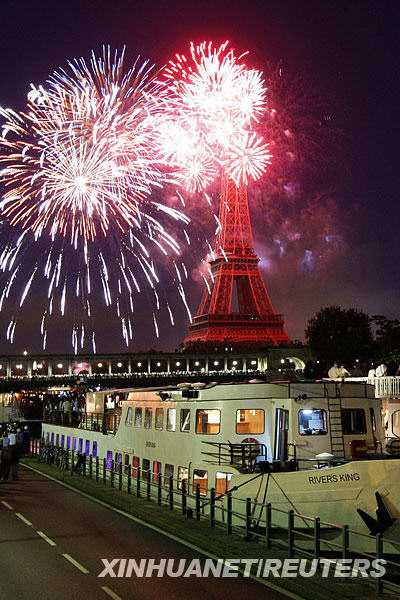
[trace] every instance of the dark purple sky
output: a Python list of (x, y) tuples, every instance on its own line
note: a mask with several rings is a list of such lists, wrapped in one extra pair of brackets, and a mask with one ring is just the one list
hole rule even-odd
[[(261, 184), (248, 188), (256, 247), (267, 287), (276, 311), (284, 313), (287, 332), (293, 338), (304, 339), (305, 324), (321, 306), (336, 304), (399, 319), (400, 266), (399, 261), (399, 168), (398, 164), (399, 126), (399, 4), (395, 1), (257, 1), (148, 1), (3, 0), (1, 7), (0, 106), (22, 109), (29, 83), (41, 84), (54, 69), (65, 65), (67, 59), (89, 55), (92, 48), (99, 52), (103, 43), (119, 48), (126, 43), (129, 60), (140, 54), (161, 66), (176, 52), (185, 52), (190, 40), (212, 39), (219, 43), (228, 38), (237, 49), (250, 51), (249, 63), (262, 68), (282, 62), (283, 73), (294, 84), (281, 94), (282, 132), (290, 130), (289, 141), (295, 150), (294, 160), (289, 146), (279, 146), (279, 134), (273, 151), (275, 163)], [(174, 349), (186, 335), (187, 316), (176, 291), (165, 276), (166, 292), (174, 309), (176, 325), (170, 328), (167, 317), (160, 317), (160, 338), (156, 340), (145, 292), (136, 298), (136, 329), (131, 351), (151, 348)], [(26, 346), (32, 351), (40, 351), (41, 339), (38, 330), (41, 296), (38, 290), (19, 317), (14, 345), (10, 347), (4, 336), (10, 316), (6, 306), (0, 316), (0, 353), (18, 353)], [(212, 239), (213, 216), (192, 206), (188, 211), (194, 219), (193, 245), (183, 258), (192, 276), (186, 286), (189, 305), (195, 314), (203, 289), (197, 273), (199, 261), (206, 254), (204, 235)], [(98, 351), (124, 351), (118, 325), (103, 309), (100, 296), (96, 322)], [(55, 320), (49, 330), (48, 351), (71, 351), (69, 318)], [(325, 105), (324, 114), (334, 120), (327, 133), (324, 123), (320, 132), (310, 121), (308, 106)]]

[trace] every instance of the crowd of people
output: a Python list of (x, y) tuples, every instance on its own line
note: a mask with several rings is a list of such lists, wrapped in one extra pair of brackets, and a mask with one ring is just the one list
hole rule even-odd
[(0, 425), (0, 481), (8, 481), (11, 473), (13, 482), (19, 479), (19, 462), (21, 454), (25, 454), (29, 453), (30, 439), (30, 432), (27, 426), (16, 423)]
[(369, 379), (377, 377), (384, 377), (390, 375), (400, 375), (400, 366), (396, 367), (396, 371), (395, 373), (392, 365), (389, 367), (383, 363), (377, 364), (375, 367), (374, 363), (361, 363), (357, 362), (351, 370), (351, 372), (339, 361), (335, 361), (333, 366), (328, 370), (328, 378), (335, 379), (352, 376), (353, 377), (368, 377)]
[(43, 421), (51, 422), (59, 424), (77, 426), (80, 422), (85, 409), (85, 399), (83, 396), (69, 395), (64, 395), (60, 397), (56, 396), (46, 402), (44, 406), (43, 417)]

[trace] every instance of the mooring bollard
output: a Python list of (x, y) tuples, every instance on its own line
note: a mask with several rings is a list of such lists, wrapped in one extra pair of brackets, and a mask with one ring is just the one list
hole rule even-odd
[(170, 476), (169, 481), (169, 506), (171, 510), (173, 509), (174, 505), (173, 501), (174, 499), (173, 477), (174, 476)]
[(315, 516), (314, 521), (314, 557), (315, 559), (319, 559), (320, 555), (320, 518)]
[(246, 500), (246, 540), (250, 540), (252, 536), (251, 533), (251, 498), (247, 497)]
[[(344, 524), (343, 528), (342, 549), (342, 559), (345, 560), (348, 558), (349, 554), (349, 526)], [(349, 574), (345, 574), (343, 578), (344, 583), (350, 576)]]
[(200, 487), (198, 483), (196, 486), (196, 493), (195, 491), (196, 497), (196, 518), (199, 522), (200, 520)]
[(139, 465), (137, 468), (137, 475), (136, 490), (137, 496), (139, 499), (140, 495), (140, 490), (141, 472), (141, 468)]
[(267, 503), (266, 508), (266, 546), (267, 548), (271, 548), (271, 540), (272, 518), (272, 507), (271, 503)]
[(210, 493), (210, 526), (213, 527), (215, 526), (215, 488), (211, 488)]
[(228, 491), (227, 498), (227, 522), (228, 534), (232, 534), (232, 493)]
[(147, 493), (146, 495), (148, 502), (151, 498), (151, 478), (152, 472), (151, 474), (150, 468), (147, 472)]
[(186, 514), (186, 481), (184, 480), (182, 480), (181, 485), (182, 485), (181, 489), (182, 501), (182, 514)]
[(293, 509), (292, 509), (288, 511), (288, 543), (287, 541), (288, 547), (288, 557), (293, 559), (294, 553), (294, 513)]
[(157, 475), (158, 493), (158, 505), (161, 506), (162, 504), (162, 477), (160, 471)]

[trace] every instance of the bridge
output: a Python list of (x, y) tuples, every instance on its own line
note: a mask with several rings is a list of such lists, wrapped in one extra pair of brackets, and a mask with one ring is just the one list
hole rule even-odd
[(0, 388), (16, 389), (15, 385), (22, 384), (43, 385), (47, 383), (60, 384), (79, 378), (94, 381), (124, 379), (163, 378), (171, 376), (206, 377), (216, 375), (252, 374), (270, 369), (277, 371), (296, 370), (303, 369), (309, 357), (309, 349), (303, 347), (283, 346), (279, 348), (271, 348), (261, 351), (236, 353), (227, 347), (225, 352), (195, 353), (163, 353), (76, 355), (38, 355), (0, 356)]

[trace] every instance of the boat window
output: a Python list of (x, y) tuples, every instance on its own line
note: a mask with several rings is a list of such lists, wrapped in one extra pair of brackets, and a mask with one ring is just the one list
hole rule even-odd
[(142, 408), (138, 407), (136, 407), (135, 410), (135, 421), (134, 423), (135, 427), (141, 427), (142, 425)]
[(86, 440), (85, 447), (85, 453), (88, 457), (90, 453), (90, 440)]
[(157, 461), (153, 461), (153, 481), (154, 483), (158, 483), (158, 474), (161, 473), (161, 466), (162, 468), (161, 462)]
[(62, 435), (61, 440), (61, 447), (64, 448), (65, 440), (65, 435)]
[(59, 434), (56, 434), (56, 446), (59, 446)]
[(107, 459), (106, 466), (107, 464), (107, 469), (111, 469), (112, 463), (112, 455), (113, 457), (112, 451), (107, 451)]
[(54, 444), (54, 433), (52, 433), (51, 436), (51, 444)]
[(119, 472), (122, 462), (122, 454), (120, 453), (115, 453), (115, 459), (114, 468), (115, 472)]
[(279, 461), (286, 461), (288, 458), (288, 441), (289, 419), (289, 410), (281, 408), (277, 408), (275, 412), (275, 431), (274, 450), (274, 454), (273, 459)]
[(199, 396), (199, 392), (198, 390), (184, 389), (181, 391), (182, 398), (191, 398), (189, 399), (198, 398)]
[(344, 435), (355, 434), (366, 434), (366, 422), (365, 413), (364, 409), (342, 409), (342, 429)]
[(195, 494), (196, 486), (199, 485), (199, 489), (200, 495), (207, 495), (208, 479), (208, 472), (204, 470), (195, 469), (193, 473), (193, 487), (194, 485), (193, 491)]
[(145, 428), (150, 429), (152, 426), (152, 412), (153, 412), (151, 408), (145, 408), (144, 422), (144, 426)]
[(92, 450), (92, 455), (93, 457), (97, 457), (97, 442), (95, 441), (93, 441)]
[(83, 440), (81, 437), (79, 440), (79, 447), (78, 451), (81, 455), (83, 451)]
[(327, 428), (326, 411), (323, 409), (301, 409), (298, 414), (299, 422), (299, 431), (300, 435), (323, 435), (327, 434)]
[(370, 413), (371, 421), (372, 431), (375, 432), (376, 432), (376, 424), (375, 413), (374, 408), (370, 407)]
[(259, 433), (264, 433), (264, 409), (237, 409), (236, 424), (236, 433), (240, 434)]
[(69, 436), (67, 436), (67, 447), (68, 451), (70, 449), (71, 441), (71, 437)]
[(176, 429), (176, 409), (174, 408), (170, 408), (168, 409), (167, 410), (167, 431), (175, 431)]
[(217, 495), (225, 494), (228, 491), (230, 479), (231, 479), (232, 475), (231, 473), (220, 472), (216, 472), (216, 479), (215, 490)]
[(164, 413), (164, 409), (162, 408), (156, 408), (155, 421), (155, 429), (162, 430), (163, 428)]
[(220, 430), (221, 411), (218, 409), (200, 409), (196, 411), (196, 433), (205, 434), (218, 434)]
[(181, 409), (180, 414), (180, 430), (186, 432), (190, 431), (190, 409)]
[(148, 474), (148, 473), (150, 470), (150, 460), (148, 459), (143, 459), (142, 464), (142, 479), (147, 480)]
[(73, 450), (76, 451), (77, 445), (77, 438), (73, 438)]
[(127, 474), (129, 473), (130, 465), (130, 458), (129, 454), (126, 453), (124, 459), (124, 473)]
[(178, 480), (177, 484), (179, 490), (180, 489), (182, 488), (182, 481), (188, 482), (188, 468), (179, 466), (178, 469)]
[(400, 437), (400, 410), (397, 410), (392, 413), (392, 418), (391, 416), (392, 422), (392, 432), (394, 436), (399, 437)]
[(170, 483), (170, 478), (172, 477), (173, 479), (174, 471), (174, 465), (169, 464), (165, 464), (164, 475), (164, 485), (168, 487), (169, 487)]
[(128, 407), (125, 424), (129, 426), (131, 426), (133, 422), (133, 409), (132, 407)]
[(132, 475), (133, 477), (137, 477), (139, 464), (140, 462), (139, 457), (135, 456), (133, 456), (132, 461)]

